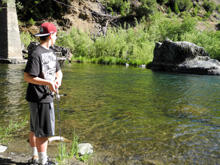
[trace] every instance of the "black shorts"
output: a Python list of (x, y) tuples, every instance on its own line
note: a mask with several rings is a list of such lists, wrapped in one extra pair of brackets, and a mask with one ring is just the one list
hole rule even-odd
[(29, 103), (30, 115), (30, 131), (34, 133), (36, 137), (47, 137), (54, 136), (55, 134), (55, 119), (54, 108), (54, 104), (52, 103), (39, 103), (27, 102)]

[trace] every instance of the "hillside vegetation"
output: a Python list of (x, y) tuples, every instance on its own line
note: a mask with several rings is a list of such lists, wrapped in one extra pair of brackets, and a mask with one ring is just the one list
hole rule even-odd
[[(57, 42), (58, 45), (68, 47), (72, 52), (74, 60), (102, 63), (115, 64), (120, 64), (129, 63), (133, 65), (148, 64), (152, 61), (155, 42), (162, 42), (165, 38), (169, 38), (174, 41), (189, 41), (203, 47), (209, 53), (211, 57), (220, 60), (220, 51), (219, 47), (220, 41), (220, 33), (218, 30), (218, 25), (220, 8), (218, 0), (209, 1), (207, 0), (202, 1), (194, 0), (105, 0), (94, 1), (78, 0), (74, 1), (66, 0), (49, 0), (45, 2), (44, 0), (34, 0), (35, 7), (28, 8), (33, 2), (24, 0), (20, 0), (16, 2), (17, 4), (18, 16), (21, 22), (28, 22), (28, 24), (35, 24), (44, 20), (54, 21), (61, 28)], [(32, 40), (31, 36), (23, 33), (22, 40), (28, 41)], [(84, 29), (91, 29), (87, 31)]]

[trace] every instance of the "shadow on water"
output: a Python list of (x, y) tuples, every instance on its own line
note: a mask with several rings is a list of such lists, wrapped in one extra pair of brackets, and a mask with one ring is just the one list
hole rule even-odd
[[(160, 72), (152, 72), (151, 70), (131, 67), (127, 68), (122, 66), (107, 66), (91, 64), (73, 64), (62, 67), (64, 78), (60, 90), (60, 94), (67, 94), (66, 98), (62, 96), (60, 102), (62, 135), (70, 139), (73, 137), (74, 128), (79, 138), (80, 142), (89, 142), (93, 145), (96, 153), (94, 162), (104, 164), (147, 164), (151, 163), (156, 164), (217, 164), (220, 160), (219, 153), (220, 120), (219, 97), (220, 99), (219, 85), (220, 77), (214, 76), (191, 75), (174, 73)], [(0, 98), (2, 108), (0, 112), (2, 119), (7, 121), (8, 117), (15, 115), (19, 118), (28, 113), (28, 109), (25, 102), (24, 97), (26, 89), (26, 84), (23, 80), (23, 74), (16, 72), (23, 67), (17, 69), (1, 66), (0, 76), (2, 80), (0, 84), (0, 89), (3, 94)], [(14, 97), (12, 102), (10, 97)], [(16, 75), (19, 77), (13, 76), (9, 75)], [(2, 89), (4, 85), (6, 88)], [(56, 132), (58, 132), (58, 125)]]

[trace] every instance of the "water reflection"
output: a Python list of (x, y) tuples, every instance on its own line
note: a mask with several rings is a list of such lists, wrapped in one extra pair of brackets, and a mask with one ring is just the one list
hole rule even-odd
[(22, 69), (24, 68), (24, 65), (19, 65), (1, 64), (1, 74), (0, 72), (1, 78), (1, 88), (0, 86), (1, 92), (0, 98), (1, 106), (1, 110), (0, 112), (1, 116), (1, 120), (9, 121), (13, 116), (15, 121), (16, 120), (16, 116), (23, 115), (24, 108), (23, 103), (24, 105), (24, 93), (25, 95), (24, 89), (25, 83), (24, 85), (23, 77), (23, 73)]

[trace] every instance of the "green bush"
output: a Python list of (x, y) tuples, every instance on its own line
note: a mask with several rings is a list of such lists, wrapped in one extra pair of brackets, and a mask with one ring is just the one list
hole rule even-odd
[(188, 41), (193, 43), (204, 48), (210, 55), (210, 57), (215, 59), (220, 60), (220, 46), (219, 48), (220, 42), (220, 33), (218, 30), (217, 32), (211, 31), (206, 31), (202, 32), (194, 31), (195, 32), (186, 33), (183, 35), (182, 36), (182, 40)]
[(168, 6), (169, 5), (173, 10), (174, 11), (175, 11), (176, 5), (175, 5), (176, 3), (180, 12), (185, 11), (186, 11), (190, 10), (193, 6), (192, 2), (190, 1), (192, 0), (169, 0)]
[(188, 17), (189, 19), (191, 16), (192, 15), (188, 12), (186, 11), (182, 11), (184, 12), (181, 12), (179, 17), (182, 18)]
[(179, 0), (177, 4), (178, 4), (179, 9), (182, 13), (182, 11), (186, 11), (190, 10), (193, 6), (193, 2), (192, 4), (191, 0)]
[(31, 18), (28, 22), (28, 24), (33, 25), (35, 25), (36, 22)]
[(75, 28), (73, 28), (69, 34), (62, 32), (60, 33), (56, 42), (59, 45), (64, 46), (68, 48), (70, 48), (71, 52), (73, 53), (74, 57), (81, 57), (79, 56), (85, 57), (83, 56), (91, 58), (94, 56), (93, 42), (90, 38), (89, 34), (85, 32), (78, 30)]
[(176, 2), (174, 5), (174, 12), (177, 14), (181, 13), (180, 12), (179, 8)]
[(87, 33), (80, 32), (74, 28), (72, 30), (69, 34), (63, 33), (62, 36), (57, 39), (57, 45), (68, 47), (71, 51), (74, 57), (74, 59), (79, 60), (95, 62), (100, 63), (115, 64), (128, 62), (137, 65), (146, 64), (152, 61), (153, 56), (154, 42), (150, 41), (150, 35), (143, 29), (145, 28), (140, 26), (137, 29), (129, 28), (125, 31), (122, 27), (118, 29), (115, 28), (109, 29), (106, 36), (97, 37), (92, 40)]
[(197, 6), (193, 9), (192, 13), (192, 17), (193, 15), (194, 17), (198, 15), (199, 10)]
[(139, 0), (140, 4), (140, 5), (136, 7), (132, 7), (130, 1), (128, 0), (109, 0), (105, 1), (101, 1), (105, 4), (103, 5), (107, 5), (107, 9), (111, 11), (109, 12), (119, 13), (123, 16), (128, 16), (132, 15), (138, 17), (148, 16), (152, 14), (156, 11), (156, 4), (157, 6), (156, 0)]
[(129, 15), (130, 11), (130, 2), (128, 1), (129, 2), (125, 2), (127, 1), (123, 2), (121, 6), (121, 10), (119, 11), (121, 11), (121, 15), (124, 16), (125, 16)]
[(207, 1), (209, 0), (204, 0), (203, 5), (203, 6), (207, 12), (212, 13), (216, 8), (216, 4), (213, 2)]
[(171, 8), (169, 7), (168, 6), (167, 13), (169, 14), (173, 13), (172, 12)]
[(115, 11), (113, 12), (116, 13), (114, 12), (119, 13), (123, 16), (126, 16), (130, 14), (131, 9), (130, 5), (130, 1), (118, 0), (107, 0), (102, 2), (105, 4), (103, 5), (107, 5), (107, 10), (108, 8), (111, 12)]
[(154, 39), (154, 41), (160, 41), (160, 42), (164, 41), (165, 38), (169, 38), (174, 41), (178, 41), (181, 39), (181, 35), (182, 35), (185, 33), (194, 31), (197, 23), (196, 19), (189, 17), (184, 17), (183, 21), (182, 21), (176, 17), (167, 18), (161, 14), (156, 14), (158, 15), (151, 16), (150, 18), (152, 22), (151, 23), (148, 28), (149, 29), (148, 32), (151, 36), (150, 38)]
[(141, 5), (137, 8), (135, 12), (136, 12), (136, 16), (138, 17), (142, 17), (144, 16), (148, 17), (150, 15), (154, 14), (156, 10), (156, 0), (141, 0)]
[(23, 43), (26, 49), (27, 47), (30, 43), (31, 42), (37, 41), (35, 37), (34, 37), (29, 33), (25, 32), (21, 32), (20, 35), (21, 43)]
[(96, 57), (103, 57), (107, 58), (111, 57), (115, 57), (119, 59), (122, 59), (122, 63), (123, 62), (129, 59), (128, 63), (136, 60), (135, 64), (136, 63), (138, 64), (137, 59), (141, 64), (146, 63), (146, 64), (152, 60), (152, 55), (154, 43), (153, 43), (148, 40), (149, 36), (149, 35), (140, 28), (135, 31), (134, 29), (130, 28), (127, 31), (122, 28), (118, 29), (113, 29), (109, 30), (107, 36), (105, 37), (103, 36), (99, 38), (94, 42), (94, 46), (96, 50)]
[(211, 16), (212, 12), (211, 11), (207, 11), (209, 12), (206, 12), (204, 16), (206, 17), (204, 18), (209, 18)]
[(220, 12), (220, 6), (219, 4), (216, 8), (218, 12), (219, 14)]

